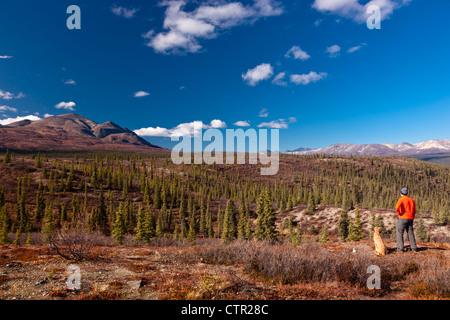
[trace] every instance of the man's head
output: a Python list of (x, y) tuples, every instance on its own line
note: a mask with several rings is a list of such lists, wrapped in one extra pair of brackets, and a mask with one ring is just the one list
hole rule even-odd
[(401, 191), (401, 195), (407, 195), (408, 193), (408, 188), (404, 187), (406, 188), (402, 188)]

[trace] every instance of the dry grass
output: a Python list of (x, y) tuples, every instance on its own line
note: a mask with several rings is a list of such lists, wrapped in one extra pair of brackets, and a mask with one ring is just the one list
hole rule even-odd
[[(385, 259), (376, 258), (370, 250), (356, 254), (349, 250), (338, 250), (334, 247), (330, 248), (314, 243), (309, 243), (296, 248), (284, 245), (272, 245), (259, 242), (235, 242), (226, 246), (218, 244), (212, 244), (205, 246), (198, 246), (193, 253), (183, 252), (179, 253), (178, 259), (185, 263), (195, 263), (199, 261), (213, 265), (242, 265), (247, 274), (256, 279), (260, 279), (268, 283), (278, 285), (293, 285), (299, 283), (327, 283), (336, 281), (347, 286), (356, 286), (362, 294), (383, 296), (391, 292), (395, 282), (406, 281), (419, 289), (411, 293), (415, 297), (425, 296), (423, 290), (430, 296), (447, 299), (450, 288), (450, 273), (447, 260), (433, 259), (424, 259), (420, 256), (394, 254)], [(368, 275), (366, 272), (369, 265), (378, 265), (381, 270), (381, 290), (367, 290), (367, 284)]]

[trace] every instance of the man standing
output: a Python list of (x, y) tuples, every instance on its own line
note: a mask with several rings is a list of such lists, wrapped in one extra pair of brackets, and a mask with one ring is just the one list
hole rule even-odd
[(402, 197), (398, 201), (396, 206), (396, 210), (398, 214), (398, 218), (396, 224), (397, 251), (403, 252), (404, 246), (403, 234), (406, 228), (408, 238), (412, 252), (418, 252), (417, 246), (416, 244), (413, 226), (416, 211), (415, 202), (413, 199), (408, 196), (408, 188), (402, 188), (401, 193)]

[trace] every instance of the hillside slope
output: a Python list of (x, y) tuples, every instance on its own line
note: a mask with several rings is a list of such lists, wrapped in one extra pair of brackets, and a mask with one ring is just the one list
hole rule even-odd
[(102, 124), (99, 124), (85, 117), (73, 113), (49, 117), (36, 121), (25, 120), (0, 127), (0, 149), (7, 149), (33, 151), (55, 151), (68, 150), (72, 151), (81, 150), (103, 150), (126, 151), (149, 152), (163, 152), (168, 150), (152, 144), (140, 137), (130, 130), (122, 127), (110, 121)]

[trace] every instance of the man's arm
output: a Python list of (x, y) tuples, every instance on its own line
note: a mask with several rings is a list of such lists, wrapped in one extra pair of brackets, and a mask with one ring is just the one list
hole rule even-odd
[(403, 213), (401, 209), (402, 207), (402, 199), (400, 198), (397, 203), (396, 206), (396, 210), (399, 216), (403, 215)]

